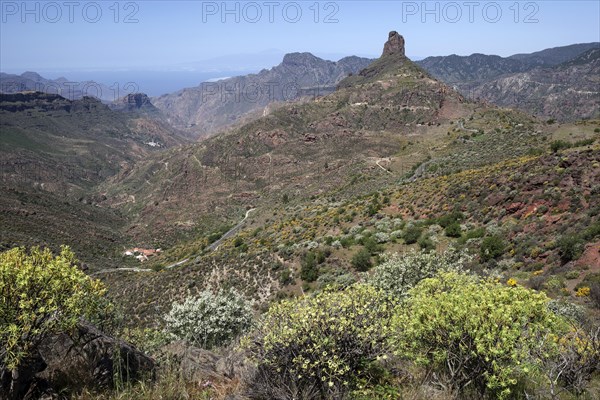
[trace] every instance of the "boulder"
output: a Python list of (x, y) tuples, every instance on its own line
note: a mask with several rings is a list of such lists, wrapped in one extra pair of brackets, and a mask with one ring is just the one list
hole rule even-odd
[(155, 368), (155, 361), (129, 344), (105, 334), (89, 323), (81, 322), (71, 334), (63, 333), (49, 337), (42, 342), (36, 354), (23, 362), (17, 373), (11, 373), (5, 370), (1, 371), (0, 398), (18, 399), (56, 398), (56, 393), (75, 392), (83, 388), (106, 389), (115, 387), (115, 379), (125, 382), (154, 378)]

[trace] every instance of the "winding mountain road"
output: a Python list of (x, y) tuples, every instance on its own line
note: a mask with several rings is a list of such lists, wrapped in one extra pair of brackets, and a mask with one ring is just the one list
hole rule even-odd
[(189, 258), (185, 258), (187, 259), (182, 260), (165, 267), (165, 269), (171, 269), (175, 267), (183, 264), (188, 261), (189, 261)]
[(250, 213), (251, 212), (257, 210), (254, 208), (247, 210), (245, 216), (237, 225), (232, 228), (216, 241), (211, 244), (208, 248), (210, 251), (214, 251), (218, 249), (219, 246), (223, 241), (232, 236), (238, 231), (247, 219)]
[(137, 268), (133, 267), (131, 268), (125, 267), (127, 268), (122, 268), (106, 269), (98, 271), (89, 275), (89, 276), (93, 276), (102, 274), (118, 272), (151, 272), (154, 270), (150, 269)]
[(376, 165), (389, 174), (392, 174), (392, 172), (388, 170), (388, 169), (384, 167), (380, 164), (378, 164), (382, 161), (387, 161), (389, 164), (390, 160), (391, 159), (380, 159), (375, 161)]
[(459, 120), (458, 124), (460, 129), (465, 131), (472, 132), (476, 132), (474, 133), (480, 132), (476, 129), (472, 129), (466, 128), (465, 129), (463, 120)]

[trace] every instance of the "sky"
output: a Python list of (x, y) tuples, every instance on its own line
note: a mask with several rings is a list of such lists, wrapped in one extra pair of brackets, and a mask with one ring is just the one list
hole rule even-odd
[(600, 41), (600, 1), (398, 1), (244, 1), (234, 2), (212, 1), (78, 1), (74, 0), (42, 1), (0, 1), (0, 71), (16, 73), (27, 71), (94, 69), (99, 70), (157, 70), (173, 68), (196, 69), (205, 67), (243, 69), (245, 58), (249, 64), (253, 53), (269, 56), (298, 51), (307, 51), (329, 59), (337, 59), (347, 55), (379, 57), (389, 31), (396, 30), (405, 37), (407, 55), (414, 59), (437, 55), (484, 53), (505, 56), (576, 43)]

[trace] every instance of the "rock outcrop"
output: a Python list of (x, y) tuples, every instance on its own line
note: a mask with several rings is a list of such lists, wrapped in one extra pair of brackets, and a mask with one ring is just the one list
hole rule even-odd
[(266, 108), (274, 109), (279, 104), (304, 98), (314, 98), (332, 93), (339, 82), (349, 75), (357, 73), (370, 64), (372, 60), (353, 56), (343, 58), (335, 62), (325, 60), (308, 53), (292, 53), (286, 55), (280, 64), (270, 69), (265, 69), (256, 74), (234, 77), (214, 82), (205, 82), (196, 87), (188, 88), (152, 99), (152, 103), (160, 110), (169, 117), (172, 124), (179, 128), (187, 130), (198, 136), (208, 136), (230, 127), (261, 116)]
[(158, 110), (152, 103), (149, 97), (144, 93), (132, 93), (120, 98), (110, 105), (111, 109), (121, 111), (137, 111), (135, 110), (151, 111), (153, 112)]
[(399, 55), (405, 56), (405, 41), (403, 37), (395, 31), (390, 31), (388, 41), (385, 43), (384, 48), (382, 55), (383, 56), (401, 54)]
[(134, 381), (144, 378), (154, 378), (155, 361), (127, 343), (107, 335), (88, 323), (81, 323), (72, 335), (64, 333), (50, 337), (42, 343), (37, 354), (24, 362), (16, 375), (4, 370), (0, 372), (2, 379), (0, 383), (0, 399), (37, 399), (44, 396), (51, 397), (66, 390), (73, 392), (84, 388), (105, 389), (114, 387), (116, 378), (122, 382)]

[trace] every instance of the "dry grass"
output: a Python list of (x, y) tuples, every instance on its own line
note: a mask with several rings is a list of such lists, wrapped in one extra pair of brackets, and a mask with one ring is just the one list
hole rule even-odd
[(170, 367), (169, 369), (160, 374), (156, 381), (143, 381), (131, 384), (126, 384), (121, 388), (110, 391), (94, 391), (87, 389), (72, 398), (74, 400), (181, 400), (185, 399), (196, 400), (223, 400), (234, 394), (238, 394), (242, 391), (243, 387), (241, 380), (236, 378), (230, 380), (216, 381), (206, 380), (194, 382), (196, 381), (187, 381), (175, 367)]

